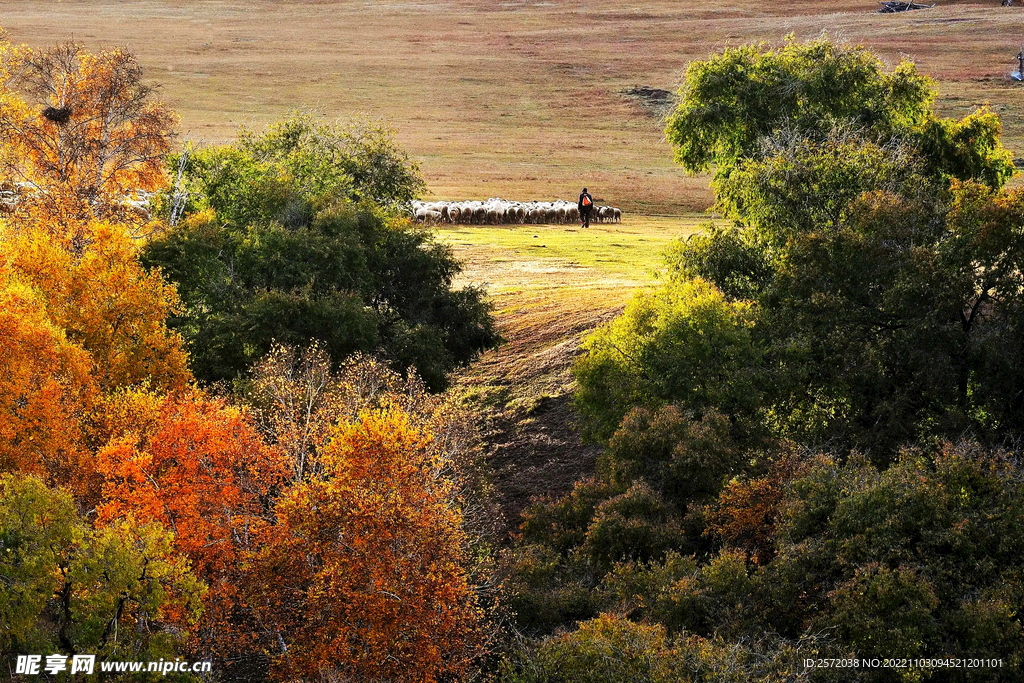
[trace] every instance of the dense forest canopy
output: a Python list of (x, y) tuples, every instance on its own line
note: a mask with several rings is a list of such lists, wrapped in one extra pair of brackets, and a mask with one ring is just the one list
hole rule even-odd
[[(1003, 187), (1014, 170), (995, 114), (983, 108), (957, 121), (934, 114), (935, 86), (908, 62), (888, 71), (869, 51), (821, 39), (739, 47), (691, 64), (666, 133), (681, 166), (691, 172), (712, 170), (719, 222), (676, 244), (666, 257), (667, 275), (658, 290), (637, 295), (619, 318), (592, 334), (578, 363), (576, 403), (587, 435), (605, 449), (595, 478), (579, 482), (569, 496), (540, 501), (528, 510), (515, 547), (506, 552), (507, 592), (523, 629), (539, 643), (509, 662), (505, 680), (795, 680), (810, 673), (802, 658), (979, 657), (998, 662), (977, 670), (936, 670), (916, 663), (894, 670), (846, 668), (812, 672), (822, 680), (1013, 680), (1024, 656), (1024, 633), (1018, 612), (1024, 585), (1018, 560), (1024, 497), (1019, 449), (1024, 420), (1024, 191)], [(598, 654), (611, 648), (623, 654), (607, 661)]]
[[(595, 470), (564, 495), (533, 500), (511, 538), (494, 538), (493, 482), (481, 464), (480, 416), (464, 394), (442, 392), (452, 372), (500, 341), (482, 290), (452, 286), (460, 267), (449, 249), (401, 215), (425, 184), (387, 126), (325, 124), (298, 114), (225, 145), (171, 154), (175, 116), (144, 86), (136, 59), (124, 49), (93, 54), (72, 43), (41, 51), (0, 40), (0, 543), (0, 656), (90, 652), (101, 661), (214, 658), (220, 680), (565, 683), (825, 680), (830, 681), (1017, 680), (1024, 660), (1024, 498), (1021, 450), (1024, 422), (1024, 191), (1005, 187), (1013, 171), (996, 115), (984, 108), (957, 120), (935, 114), (935, 85), (908, 62), (887, 70), (869, 51), (823, 38), (731, 49), (692, 64), (665, 133), (685, 171), (711, 171), (719, 221), (671, 247), (659, 287), (637, 294), (620, 315), (588, 336), (574, 369), (579, 429), (601, 450)], [(814, 669), (805, 662), (832, 657), (859, 662), (907, 657), (907, 666)], [(982, 667), (935, 667), (933, 658), (981, 659)]]
[(402, 372), (413, 366), (433, 390), (445, 387), (448, 373), (499, 342), (482, 291), (472, 287), (454, 290), (451, 282), (461, 268), (448, 249), (400, 217), (397, 210), (423, 189), (422, 181), (387, 129), (366, 124), (341, 127), (318, 123), (299, 114), (258, 133), (243, 130), (235, 144), (197, 151), (173, 167), (182, 169), (178, 194), (185, 197), (182, 220), (148, 243), (141, 260), (149, 267), (157, 267), (178, 289), (183, 309), (168, 322), (185, 339), (197, 378), (206, 382), (237, 379), (270, 350), (273, 342), (302, 345), (318, 340), (336, 364), (354, 352), (378, 352)]

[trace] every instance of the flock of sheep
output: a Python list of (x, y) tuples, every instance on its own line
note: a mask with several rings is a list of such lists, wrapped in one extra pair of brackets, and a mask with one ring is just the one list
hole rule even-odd
[[(0, 182), (0, 213), (13, 213), (23, 197), (33, 195), (41, 191), (35, 183), (29, 182), (11, 182)], [(144, 221), (151, 220), (152, 205), (151, 201), (157, 193), (138, 190), (131, 196), (122, 196), (116, 203), (140, 217)]]
[[(412, 201), (413, 218), (419, 222), (470, 224), (515, 224), (572, 223), (581, 221), (577, 203), (558, 200), (551, 202), (523, 202), (504, 200), (500, 198), (491, 198), (485, 201), (438, 201), (432, 202)], [(621, 222), (621, 210), (616, 207), (595, 205), (591, 212), (591, 222)]]
[[(577, 222), (581, 220), (577, 204), (563, 200), (556, 200), (552, 202), (522, 202), (491, 198), (485, 201), (439, 201), (433, 202), (413, 201), (411, 207), (414, 219), (419, 222), (466, 224), (561, 224)], [(20, 193), (35, 191), (35, 187), (28, 183), (20, 183), (15, 186), (0, 185), (0, 213), (7, 213), (15, 210)], [(145, 220), (150, 220), (151, 200), (154, 194), (140, 191), (133, 197), (124, 197), (120, 203), (126, 208)], [(615, 207), (595, 205), (591, 211), (591, 222), (621, 223), (621, 210)]]

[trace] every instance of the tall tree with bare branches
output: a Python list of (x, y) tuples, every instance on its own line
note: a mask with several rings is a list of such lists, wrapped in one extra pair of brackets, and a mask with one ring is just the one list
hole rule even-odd
[(75, 239), (83, 222), (94, 219), (141, 223), (145, 218), (132, 215), (132, 207), (124, 201), (140, 191), (152, 191), (164, 183), (163, 158), (169, 150), (178, 116), (154, 98), (154, 89), (142, 82), (142, 69), (134, 55), (122, 47), (93, 54), (71, 41), (43, 50), (13, 45), (0, 35), (0, 143), (7, 151), (0, 155), (0, 181), (19, 194), (14, 211), (47, 222), (55, 232), (61, 230)]

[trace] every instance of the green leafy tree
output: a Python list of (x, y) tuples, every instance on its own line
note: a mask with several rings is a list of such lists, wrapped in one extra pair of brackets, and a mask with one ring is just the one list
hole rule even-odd
[(959, 122), (935, 117), (933, 107), (935, 96), (934, 81), (918, 73), (912, 63), (904, 62), (888, 73), (879, 59), (862, 47), (847, 47), (823, 37), (801, 44), (791, 37), (781, 46), (747, 45), (689, 64), (677, 111), (669, 118), (666, 134), (675, 151), (676, 162), (689, 171), (698, 172), (716, 166), (716, 181), (726, 178), (740, 161), (771, 156), (774, 148), (799, 140), (819, 142), (835, 138), (842, 131), (878, 145), (897, 139), (924, 153), (930, 171), (938, 176), (981, 181), (998, 188), (1013, 174), (1012, 158), (999, 142), (1000, 126), (998, 117), (984, 108)]
[(734, 418), (748, 415), (757, 405), (757, 351), (750, 337), (753, 310), (744, 302), (730, 302), (709, 282), (698, 280), (672, 280), (655, 292), (638, 294), (627, 306), (623, 315), (588, 338), (584, 345), (586, 353), (573, 368), (579, 386), (575, 399), (588, 435), (603, 442), (610, 438), (628, 411), (635, 406), (659, 407), (671, 402), (698, 413), (713, 409)]
[(548, 639), (515, 663), (507, 662), (502, 680), (506, 683), (666, 683), (679, 680), (677, 668), (677, 653), (662, 626), (638, 624), (610, 615), (603, 615), (584, 623), (574, 632)]
[(199, 152), (186, 164), (185, 183), (191, 197), (186, 219), (149, 244), (143, 259), (177, 284), (185, 311), (170, 322), (187, 340), (196, 376), (205, 381), (230, 380), (245, 372), (270, 350), (273, 341), (302, 347), (318, 339), (335, 364), (354, 351), (377, 351), (402, 371), (413, 365), (431, 388), (443, 388), (449, 371), (499, 342), (482, 291), (472, 287), (454, 290), (451, 282), (461, 269), (448, 248), (383, 208), (407, 201), (423, 184), (384, 129), (334, 129), (301, 117), (283, 121), (262, 134), (243, 132), (236, 144)]
[(816, 640), (810, 639), (794, 642), (765, 638), (745, 643), (730, 643), (718, 638), (710, 639), (685, 634), (673, 640), (659, 624), (638, 623), (614, 614), (604, 614), (582, 623), (574, 631), (550, 637), (505, 662), (499, 680), (505, 683), (654, 683), (682, 681), (697, 683), (739, 683), (799, 680), (805, 670), (801, 659), (817, 654)]
[(66, 654), (86, 653), (113, 660), (171, 657), (200, 615), (204, 587), (193, 575), (186, 560), (174, 553), (171, 534), (157, 524), (139, 524), (127, 517), (101, 529), (92, 529), (79, 516), (70, 495), (49, 489), (38, 479), (22, 475), (0, 476), (0, 624), (0, 650), (8, 660), (12, 655), (58, 652)]
[(1000, 126), (997, 116), (983, 109), (958, 121), (934, 116), (932, 84), (906, 63), (889, 73), (864, 49), (842, 47), (822, 38), (803, 44), (791, 40), (780, 47), (746, 46), (691, 65), (682, 102), (668, 127), (680, 164), (694, 172), (715, 163), (716, 209), (735, 224), (731, 229), (714, 228), (675, 247), (668, 259), (671, 280), (699, 277), (714, 283), (730, 301), (752, 304), (751, 342), (767, 369), (761, 401), (765, 428), (807, 443), (839, 443), (863, 449), (881, 462), (891, 459), (900, 446), (929, 434), (953, 438), (967, 430), (992, 440), (1022, 433), (1015, 378), (1021, 376), (1020, 288), (1013, 265), (1021, 259), (1022, 212), (1019, 192), (999, 189), (1012, 172), (1008, 151), (999, 142)]
[(683, 509), (692, 502), (700, 503), (716, 496), (727, 479), (744, 468), (744, 453), (733, 438), (731, 421), (719, 412), (707, 411), (698, 419), (672, 404), (655, 411), (636, 407), (624, 418), (620, 427), (613, 436), (605, 453), (599, 461), (599, 467), (614, 484), (625, 486), (642, 478)]
[[(590, 675), (656, 680), (649, 668), (629, 669), (638, 658), (592, 621), (558, 632), (604, 612), (664, 630), (676, 680), (797, 680), (808, 675), (795, 653), (828, 657), (961, 656), (969, 652), (1004, 661), (1004, 670), (942, 672), (942, 680), (1014, 680), (1024, 647), (1017, 610), (1024, 587), (1020, 566), (1020, 456), (992, 449), (991, 443), (1020, 443), (1022, 402), (1024, 192), (1002, 188), (1011, 171), (996, 117), (985, 109), (956, 122), (934, 116), (932, 85), (906, 63), (887, 73), (870, 53), (820, 40), (773, 49), (745, 47), (691, 66), (682, 103), (668, 127), (680, 163), (692, 172), (715, 166), (716, 209), (733, 225), (710, 228), (671, 249), (665, 285), (635, 297), (621, 317), (593, 334), (576, 366), (577, 402), (588, 437), (606, 445), (595, 481), (582, 482), (561, 500), (543, 501), (527, 510), (517, 547), (507, 555), (511, 604), (529, 634), (548, 636), (509, 666), (508, 681), (559, 680)], [(924, 680), (930, 672), (913, 669), (816, 672), (824, 680)], [(648, 640), (646, 667), (662, 648)], [(968, 432), (978, 440), (948, 444)]]
[[(1004, 666), (1016, 667), (1024, 656), (1024, 634), (1016, 614), (1024, 586), (1024, 575), (1016, 558), (1021, 551), (1022, 494), (1019, 464), (1005, 453), (987, 451), (973, 444), (943, 445), (934, 451), (906, 450), (897, 464), (882, 472), (862, 458), (852, 458), (844, 465), (822, 460), (793, 484), (777, 534), (780, 543), (778, 556), (753, 576), (756, 612), (767, 622), (752, 629), (773, 628), (788, 636), (830, 629), (840, 650), (876, 658), (898, 650), (908, 656), (969, 656), (1004, 659)], [(997, 670), (946, 672), (946, 680), (998, 680), (1006, 673)], [(888, 681), (879, 671), (864, 678)], [(905, 671), (905, 679), (914, 681), (915, 671)]]
[(772, 371), (764, 401), (771, 409), (772, 428), (804, 441), (838, 440), (870, 451), (885, 460), (901, 445), (930, 433), (954, 438), (968, 428), (986, 439), (1018, 434), (1024, 428), (1019, 411), (1022, 331), (1019, 324), (1022, 300), (1018, 264), (1024, 256), (1024, 197), (1019, 190), (993, 190), (981, 184), (953, 182), (947, 189), (927, 180), (897, 155), (876, 146), (839, 144), (832, 146), (805, 146), (766, 160), (744, 162), (722, 184), (731, 215), (746, 222), (746, 229), (713, 231), (678, 246), (669, 257), (673, 277), (715, 277), (733, 301), (756, 301), (750, 337)]
[[(182, 184), (188, 198), (188, 212), (213, 206), (222, 220), (242, 225), (269, 219), (279, 219), (283, 223), (308, 217), (309, 203), (314, 198), (348, 199), (354, 202), (366, 200), (380, 206), (395, 208), (412, 200), (426, 190), (418, 167), (396, 143), (393, 130), (384, 125), (365, 122), (335, 125), (318, 122), (308, 115), (294, 114), (271, 125), (261, 133), (242, 127), (234, 144), (197, 151), (185, 160)], [(171, 163), (176, 166), (180, 159), (174, 158)]]
[[(905, 450), (899, 462), (883, 471), (857, 454), (842, 464), (834, 457), (807, 458), (798, 471), (772, 472), (769, 477), (787, 479), (773, 522), (776, 553), (752, 564), (744, 538), (727, 534), (726, 547), (705, 561), (671, 552), (653, 561), (620, 563), (603, 579), (604, 609), (622, 610), (630, 619), (663, 625), (670, 636), (689, 634), (734, 645), (756, 642), (769, 634), (781, 644), (805, 644), (826, 657), (937, 657), (976, 657), (1004, 660), (1002, 669), (946, 671), (942, 680), (1013, 680), (1024, 652), (1024, 632), (1016, 616), (1024, 585), (1024, 574), (1014, 557), (1020, 552), (1022, 494), (1019, 462), (1014, 456), (968, 443), (944, 444), (928, 449)], [(835, 671), (834, 680), (922, 680), (923, 669)], [(750, 512), (729, 488), (716, 515), (731, 505), (731, 517), (741, 518)]]
[(538, 501), (526, 510), (515, 548), (504, 554), (505, 602), (515, 614), (518, 627), (531, 634), (547, 634), (581, 620), (596, 617), (602, 610), (621, 609), (628, 600), (621, 591), (607, 585), (622, 564), (666, 563), (692, 573), (696, 564), (678, 561), (681, 553), (705, 554), (714, 550), (705, 534), (704, 504), (716, 497), (730, 475), (743, 470), (752, 454), (732, 438), (729, 418), (708, 410), (700, 420), (672, 405), (657, 410), (636, 408), (626, 417), (598, 466), (601, 479), (580, 481), (566, 497)]

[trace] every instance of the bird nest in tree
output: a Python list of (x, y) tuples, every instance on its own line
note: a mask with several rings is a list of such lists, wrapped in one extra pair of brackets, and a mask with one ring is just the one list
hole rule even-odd
[(47, 119), (56, 123), (62, 124), (67, 122), (70, 118), (72, 112), (71, 108), (67, 107), (58, 108), (52, 107), (46, 107), (42, 112), (42, 116)]

